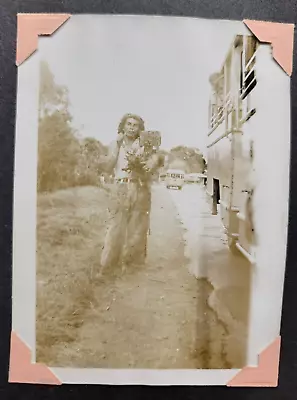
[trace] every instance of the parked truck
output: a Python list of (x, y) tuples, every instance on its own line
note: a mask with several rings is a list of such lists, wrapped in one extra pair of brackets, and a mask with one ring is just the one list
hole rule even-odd
[(253, 35), (237, 35), (234, 40), (220, 70), (210, 76), (211, 95), (209, 105), (209, 124), (207, 150), (207, 192), (212, 200), (212, 214), (220, 214), (227, 235), (230, 249), (239, 252), (252, 263), (254, 262), (252, 249), (255, 241), (255, 231), (253, 217), (253, 198), (254, 188), (253, 165), (253, 147), (254, 135), (261, 135), (261, 129), (265, 129), (265, 121), (272, 117), (265, 96), (277, 96), (277, 81), (274, 88), (273, 79), (265, 74), (267, 62), (271, 62), (271, 54), (266, 45), (261, 45)]

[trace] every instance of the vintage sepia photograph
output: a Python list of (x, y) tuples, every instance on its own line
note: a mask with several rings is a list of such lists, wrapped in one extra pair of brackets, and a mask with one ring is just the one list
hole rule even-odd
[[(281, 306), (277, 300), (275, 308), (271, 301), (272, 292), (282, 294), (286, 241), (286, 200), (289, 165), (289, 78), (272, 56), (270, 45), (261, 43), (242, 23), (185, 18), (114, 16), (74, 16), (50, 37), (40, 37), (37, 52), (22, 67), (35, 76), (36, 134), (35, 197), (35, 288), (34, 301), (35, 361), (53, 368), (103, 369), (200, 370), (224, 370), (241, 369), (257, 358), (262, 345), (279, 330)], [(272, 172), (283, 189), (281, 198), (267, 178)], [(258, 338), (266, 330), (258, 323), (266, 318), (268, 327), (273, 326), (259, 346)], [(276, 242), (279, 246), (279, 258), (273, 251)], [(271, 280), (266, 280), (269, 267)], [(271, 306), (271, 314), (264, 311)]]

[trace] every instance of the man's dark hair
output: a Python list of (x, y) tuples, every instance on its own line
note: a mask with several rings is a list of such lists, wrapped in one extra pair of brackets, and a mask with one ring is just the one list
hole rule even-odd
[(135, 114), (130, 114), (128, 113), (123, 116), (118, 127), (118, 133), (119, 133), (123, 132), (124, 126), (127, 120), (127, 119), (132, 118), (138, 121), (139, 123), (139, 133), (145, 130), (145, 127), (143, 119), (139, 116)]

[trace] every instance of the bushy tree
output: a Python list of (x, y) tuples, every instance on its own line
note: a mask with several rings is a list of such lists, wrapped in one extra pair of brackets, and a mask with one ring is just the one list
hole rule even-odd
[(82, 140), (80, 146), (81, 154), (77, 168), (77, 177), (79, 185), (93, 185), (97, 186), (100, 182), (100, 177), (104, 172), (104, 162), (102, 161), (107, 154), (108, 150), (102, 143), (94, 138), (86, 138)]
[(39, 108), (38, 153), (38, 192), (51, 191), (76, 185), (76, 168), (80, 155), (80, 144), (71, 125), (71, 116), (69, 112), (69, 106), (68, 91), (66, 87), (56, 84), (54, 77), (47, 63), (42, 62), (40, 68), (40, 85)]
[(205, 161), (202, 154), (199, 149), (183, 146), (178, 146), (171, 149), (169, 156), (169, 161), (171, 168), (180, 168), (185, 169), (185, 173), (203, 173), (205, 166)]
[(38, 191), (51, 191), (69, 187), (76, 185), (76, 177), (75, 172), (80, 155), (80, 148), (78, 140), (74, 136), (68, 122), (67, 116), (56, 111), (52, 114), (44, 117), (40, 120), (39, 127), (39, 140), (38, 153), (39, 157), (38, 166)]

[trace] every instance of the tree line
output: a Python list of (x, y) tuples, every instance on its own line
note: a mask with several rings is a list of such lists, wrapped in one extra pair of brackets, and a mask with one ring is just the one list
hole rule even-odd
[(107, 147), (94, 138), (79, 139), (79, 133), (72, 127), (72, 117), (69, 111), (69, 98), (67, 88), (56, 83), (48, 65), (46, 62), (41, 62), (40, 75), (39, 116), (38, 145), (38, 178), (37, 187), (39, 192), (52, 191), (69, 187), (100, 184), (100, 175), (105, 172), (100, 158), (107, 154)]

